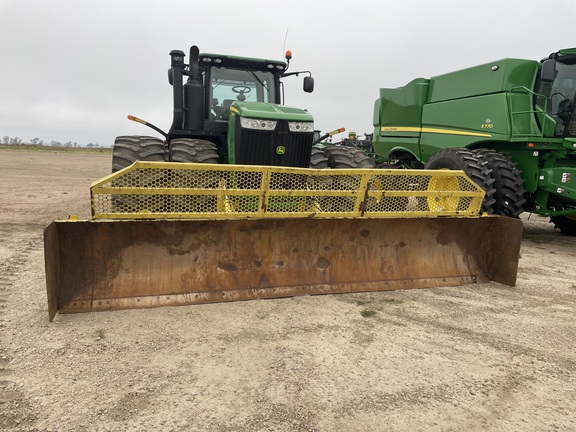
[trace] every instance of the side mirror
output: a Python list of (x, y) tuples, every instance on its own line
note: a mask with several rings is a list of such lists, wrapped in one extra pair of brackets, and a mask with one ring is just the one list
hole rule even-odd
[(310, 76), (305, 76), (303, 82), (303, 88), (304, 92), (310, 93), (313, 92), (314, 88), (314, 78)]
[(554, 59), (546, 59), (542, 64), (541, 73), (541, 77), (542, 81), (546, 82), (550, 82), (555, 80), (557, 74), (556, 65), (556, 60)]

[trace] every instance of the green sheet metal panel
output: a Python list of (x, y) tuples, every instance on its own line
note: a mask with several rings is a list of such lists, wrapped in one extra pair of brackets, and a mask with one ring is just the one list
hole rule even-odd
[[(387, 127), (408, 126), (417, 126), (421, 125), (422, 107), (426, 101), (428, 93), (429, 80), (425, 79), (416, 79), (403, 87), (392, 89), (380, 88), (380, 98), (376, 102), (376, 108), (379, 104), (379, 113), (375, 114), (374, 123), (379, 129), (377, 135), (386, 136)], [(409, 136), (418, 136), (417, 132), (414, 133)]]
[(526, 87), (532, 89), (539, 69), (539, 62), (530, 60), (510, 59), (503, 59), (497, 61), (437, 76), (430, 79), (430, 90), (428, 94), (428, 103), (432, 103), (454, 99), (463, 98), (507, 91), (517, 87)]

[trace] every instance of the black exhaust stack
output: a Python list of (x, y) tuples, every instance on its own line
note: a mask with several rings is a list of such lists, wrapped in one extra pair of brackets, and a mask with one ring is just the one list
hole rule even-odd
[(182, 130), (184, 121), (183, 89), (183, 85), (182, 84), (185, 65), (184, 60), (185, 55), (183, 51), (177, 50), (170, 51), (171, 61), (171, 68), (168, 72), (169, 76), (169, 82), (173, 87), (173, 122), (170, 130)]
[(199, 69), (199, 48), (195, 45), (190, 48), (190, 61), (188, 74), (189, 78), (187, 82), (184, 86), (184, 104), (185, 108), (184, 129), (198, 131), (203, 130), (203, 125), (205, 114), (205, 106), (204, 89)]

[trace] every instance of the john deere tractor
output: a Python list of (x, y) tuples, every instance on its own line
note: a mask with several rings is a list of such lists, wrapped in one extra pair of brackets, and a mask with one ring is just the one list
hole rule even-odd
[(402, 168), (462, 169), (486, 191), (483, 210), (516, 218), (524, 210), (546, 216), (564, 233), (576, 236), (576, 48), (559, 51), (540, 61), (509, 58), (427, 79), (419, 78), (400, 88), (392, 89), (380, 88), (380, 98), (375, 101), (374, 122), (374, 146), (376, 153)]
[(173, 122), (167, 133), (152, 124), (132, 116), (128, 118), (148, 126), (163, 135), (164, 139), (147, 136), (119, 136), (114, 143), (112, 172), (116, 172), (136, 161), (154, 161), (177, 162), (324, 168), (329, 167), (358, 168), (357, 158), (366, 159), (350, 149), (337, 149), (334, 154), (319, 147), (313, 147), (314, 119), (306, 110), (283, 105), (283, 89), (282, 78), (304, 74), (303, 90), (309, 93), (313, 91), (314, 81), (310, 72), (288, 72), (291, 53), (287, 51), (286, 62), (226, 55), (199, 53), (198, 47), (192, 46), (190, 50), (190, 63), (185, 65), (185, 53), (178, 50), (171, 51), (171, 67), (168, 72), (168, 79), (173, 88)]

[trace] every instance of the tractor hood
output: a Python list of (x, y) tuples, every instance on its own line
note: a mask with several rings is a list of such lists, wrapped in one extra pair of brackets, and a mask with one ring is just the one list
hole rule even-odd
[(277, 120), (304, 121), (313, 122), (313, 116), (303, 109), (281, 105), (259, 102), (234, 102), (231, 107), (231, 111), (243, 117), (251, 118)]

